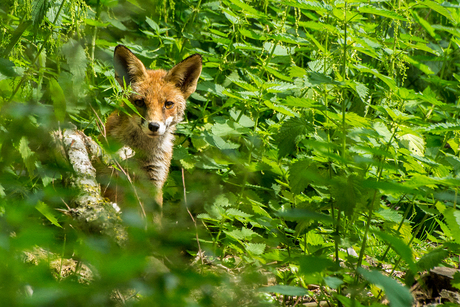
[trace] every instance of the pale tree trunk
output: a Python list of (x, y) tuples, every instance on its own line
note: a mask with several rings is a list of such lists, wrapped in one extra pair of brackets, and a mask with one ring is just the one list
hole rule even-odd
[(102, 160), (103, 152), (99, 145), (93, 140), (82, 132), (75, 129), (66, 129), (63, 131), (60, 130), (53, 132), (53, 138), (60, 153), (64, 158), (73, 168), (73, 174), (69, 174), (68, 183), (71, 187), (79, 191), (78, 196), (71, 201), (69, 210), (66, 213), (72, 217), (76, 222), (75, 226), (85, 232), (100, 233), (108, 236), (121, 246), (127, 239), (126, 230), (122, 224), (118, 206), (101, 196), (101, 189), (99, 184), (96, 179), (96, 170), (93, 166), (92, 161), (97, 160)]

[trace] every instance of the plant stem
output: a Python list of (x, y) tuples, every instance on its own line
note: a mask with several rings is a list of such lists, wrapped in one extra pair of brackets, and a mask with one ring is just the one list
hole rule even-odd
[[(356, 271), (360, 266), (361, 268), (362, 264), (366, 247), (368, 235), (372, 218), (375, 201), (377, 197), (377, 189), (375, 189), (374, 192), (372, 200), (369, 206), (368, 219), (367, 217), (365, 232), (363, 236), (363, 240), (358, 260), (356, 268)], [(377, 181), (378, 183), (381, 179), (381, 175), (383, 170), (383, 166), (385, 162), (385, 157), (382, 157), (379, 167), (377, 171)], [(390, 145), (397, 131), (397, 127), (394, 127), (394, 130), (386, 146), (385, 152), (386, 151), (388, 151)], [(358, 279), (358, 273), (356, 276), (356, 282)]]
[[(51, 36), (53, 32), (54, 31), (50, 31), (50, 32), (46, 37), (41, 46), (35, 57), (33, 59), (29, 68), (25, 74), (24, 72), (24, 74), (20, 81), (17, 85), (9, 99), (7, 103), (11, 102), (18, 91), (20, 89), (33, 65), (35, 65), (35, 64), (43, 50), (44, 50), (46, 44)], [(55, 25), (59, 17), (64, 5), (67, 1), (63, 0), (60, 6), (55, 18), (53, 22), (53, 26)]]

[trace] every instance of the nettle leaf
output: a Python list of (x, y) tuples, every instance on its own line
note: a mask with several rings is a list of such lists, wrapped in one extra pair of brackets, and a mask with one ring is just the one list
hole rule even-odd
[(293, 96), (289, 96), (284, 100), (283, 105), (286, 105), (294, 107), (310, 108), (315, 107), (315, 108), (320, 107), (317, 103), (317, 102), (312, 99), (295, 97)]
[(455, 19), (453, 17), (451, 12), (447, 9), (441, 5), (434, 1), (432, 1), (426, 0), (428, 1), (419, 2), (420, 5), (424, 5), (442, 15), (448, 19), (449, 19), (449, 21), (455, 25), (457, 23)]
[(50, 93), (51, 99), (53, 102), (54, 112), (57, 120), (61, 122), (64, 122), (66, 114), (66, 100), (65, 95), (62, 89), (56, 79), (52, 78), (49, 81)]
[(292, 286), (286, 285), (274, 285), (276, 286), (271, 286), (259, 288), (259, 291), (262, 292), (275, 293), (283, 295), (292, 296), (304, 296), (309, 294), (310, 293), (307, 289), (299, 287)]
[(442, 248), (438, 248), (433, 250), (426, 254), (422, 256), (418, 262), (416, 264), (419, 270), (419, 271), (423, 271), (431, 269), (440, 264), (447, 258), (449, 254), (448, 251)]
[(451, 232), (452, 236), (457, 243), (460, 243), (460, 211), (455, 209), (456, 208), (447, 208), (443, 213), (446, 222)]
[(437, 36), (434, 29), (430, 24), (430, 23), (425, 20), (425, 19), (420, 17), (417, 13), (416, 10), (411, 10), (411, 13), (417, 23), (421, 25), (433, 38)]
[(248, 13), (254, 16), (261, 17), (266, 16), (263, 13), (258, 11), (251, 6), (239, 0), (231, 0), (229, 1), (241, 8), (245, 13), (246, 14)]
[(393, 279), (389, 277), (384, 275), (378, 271), (369, 271), (362, 268), (358, 268), (358, 272), (368, 281), (383, 288), (388, 299), (392, 307), (398, 306), (399, 307), (411, 307), (413, 302), (413, 298), (408, 288), (403, 286)]
[(425, 140), (421, 137), (410, 133), (398, 136), (398, 138), (403, 146), (409, 150), (414, 154), (419, 156), (423, 156), (425, 151)]
[(14, 65), (14, 63), (7, 59), (1, 58), (0, 59), (0, 81), (5, 79), (7, 78), (21, 76), (23, 72), (23, 69)]
[(265, 100), (264, 103), (266, 106), (275, 111), (288, 116), (293, 117), (299, 117), (299, 114), (291, 110), (285, 106), (275, 104), (268, 100)]
[(285, 211), (279, 212), (278, 211), (277, 215), (286, 219), (286, 220), (297, 221), (303, 221), (310, 220), (321, 221), (329, 223), (333, 223), (333, 219), (330, 216), (320, 213), (301, 208), (294, 208)]
[(230, 231), (224, 231), (226, 234), (238, 240), (250, 239), (251, 238), (254, 236), (261, 236), (252, 230), (244, 227), (242, 227), (241, 230), (237, 229)]
[(260, 255), (264, 253), (266, 246), (266, 244), (264, 243), (246, 243), (245, 246), (247, 251), (252, 254), (255, 255)]
[(383, 219), (383, 220), (395, 223), (400, 223), (403, 217), (398, 211), (390, 209), (380, 208), (379, 210), (375, 212), (375, 215)]
[(295, 151), (297, 142), (299, 137), (305, 135), (309, 129), (309, 126), (306, 120), (298, 117), (294, 117), (285, 121), (281, 127), (279, 132), (275, 137), (275, 141), (278, 146), (279, 151), (278, 152), (279, 157), (283, 157)]
[(359, 182), (356, 177), (356, 176), (352, 174), (346, 177), (338, 177), (331, 181), (331, 194), (334, 198), (337, 205), (347, 216), (351, 216), (357, 204), (361, 197), (361, 194), (357, 187), (359, 186)]
[(67, 43), (62, 46), (62, 51), (67, 61), (68, 66), (69, 64), (70, 71), (73, 76), (72, 80), (74, 86), (74, 90), (77, 94), (81, 87), (81, 85), (84, 81), (86, 73), (86, 69), (88, 61), (86, 57), (86, 53), (81, 44), (71, 38)]
[(27, 138), (26, 137), (22, 137), (19, 143), (18, 150), (23, 160), (29, 174), (29, 178), (33, 178), (35, 167), (36, 158), (35, 154), (29, 147), (29, 142)]
[(354, 90), (358, 95), (362, 101), (366, 101), (364, 100), (368, 98), (369, 91), (368, 87), (363, 84), (356, 81), (347, 81), (347, 85)]
[(248, 218), (253, 216), (250, 214), (248, 214), (240, 210), (233, 208), (231, 208), (226, 211), (227, 215), (234, 217)]
[(298, 259), (300, 267), (300, 272), (307, 275), (315, 273), (322, 272), (327, 269), (335, 270), (339, 267), (337, 267), (337, 263), (330, 259), (318, 257), (317, 256), (307, 255), (309, 256), (304, 256)]
[(330, 84), (337, 84), (335, 85), (342, 84), (339, 82), (334, 80), (329, 76), (325, 74), (317, 72), (308, 72), (307, 75), (307, 79), (309, 83), (313, 85)]
[(413, 260), (413, 257), (411, 248), (402, 240), (388, 233), (377, 231), (374, 233), (376, 234), (390, 245), (395, 252), (399, 255), (400, 255), (403, 260), (409, 265), (409, 269), (414, 273), (418, 271), (416, 266)]
[(35, 207), (40, 213), (44, 216), (54, 225), (58, 227), (62, 228), (62, 227), (55, 216), (54, 212), (50, 209), (48, 205), (43, 202), (39, 201)]
[(160, 28), (158, 24), (154, 21), (148, 17), (146, 17), (146, 21), (149, 26), (157, 33), (155, 34), (159, 34)]
[(359, 64), (355, 65), (351, 64), (349, 64), (351, 67), (355, 68), (364, 73), (371, 73), (385, 83), (391, 90), (396, 91), (397, 91), (397, 87), (395, 81), (391, 78), (382, 74), (375, 69), (369, 68), (363, 65)]
[(456, 131), (460, 130), (460, 122), (456, 122), (458, 123), (440, 123), (431, 125), (425, 128), (422, 128), (427, 132), (437, 134), (441, 134), (450, 131)]
[(37, 0), (33, 2), (32, 9), (32, 20), (35, 27), (33, 28), (38, 31), (38, 27), (41, 23), (44, 18), (46, 13), (50, 6), (51, 1), (45, 0)]
[(241, 21), (239, 17), (233, 12), (230, 10), (226, 8), (222, 8), (222, 12), (223, 12), (225, 17), (233, 24), (237, 24), (241, 23)]
[(401, 15), (398, 14), (393, 11), (375, 7), (371, 5), (366, 5), (361, 6), (358, 8), (359, 12), (363, 13), (367, 13), (375, 15), (377, 15), (393, 19), (395, 19), (403, 21), (407, 21), (407, 19)]
[(401, 55), (404, 57), (405, 61), (411, 64), (419, 69), (423, 72), (428, 75), (435, 74), (428, 65), (425, 64), (414, 59), (414, 58), (404, 54)]
[(266, 36), (263, 32), (257, 31), (255, 31), (251, 29), (245, 29), (241, 27), (239, 27), (238, 31), (244, 36), (252, 39), (261, 40), (266, 40)]
[(457, 289), (460, 290), (460, 272), (456, 272), (454, 275), (452, 280), (451, 281), (451, 285)]
[(209, 133), (206, 137), (206, 139), (208, 142), (210, 144), (216, 147), (221, 150), (231, 150), (236, 149), (240, 147), (240, 144), (236, 144), (229, 141), (224, 140), (222, 137), (215, 135), (209, 135)]
[(322, 176), (321, 176), (317, 167), (317, 164), (312, 162), (311, 160), (306, 159), (304, 160), (300, 160), (292, 164), (289, 169), (289, 186), (291, 187), (291, 191), (295, 194), (298, 194), (302, 192), (312, 183), (321, 184), (323, 180)]

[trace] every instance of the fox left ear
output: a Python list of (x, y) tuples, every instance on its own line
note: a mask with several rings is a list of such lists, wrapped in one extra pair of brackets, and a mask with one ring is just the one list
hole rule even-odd
[(140, 82), (145, 79), (147, 74), (145, 66), (143, 64), (129, 49), (122, 45), (118, 45), (114, 51), (114, 65), (116, 74), (115, 75), (116, 79), (123, 88), (125, 84), (128, 85), (134, 83)]
[(202, 69), (202, 58), (200, 54), (195, 54), (190, 56), (172, 68), (165, 77), (165, 81), (174, 83), (183, 93), (186, 100), (196, 89), (197, 83), (201, 73)]

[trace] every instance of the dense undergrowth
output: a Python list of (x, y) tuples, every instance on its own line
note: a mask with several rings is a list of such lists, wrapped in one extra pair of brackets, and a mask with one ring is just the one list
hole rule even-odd
[[(219, 1), (124, 0), (7, 0), (0, 3), (0, 215), (0, 302), (11, 302), (8, 306), (101, 306), (115, 303), (154, 306), (258, 306), (296, 305), (303, 296), (346, 306), (379, 305), (384, 294), (394, 306), (411, 306), (409, 288), (422, 272), (436, 265), (458, 266), (460, 235), (460, 212), (457, 208), (459, 159), (460, 2), (396, 0), (384, 1), (223, 0)], [(119, 88), (113, 76), (112, 56), (115, 45), (125, 44), (150, 68), (169, 68), (192, 53), (200, 53), (205, 61), (197, 92), (190, 97), (185, 120), (178, 128), (172, 169), (165, 190), (165, 226), (160, 229), (140, 215), (136, 198), (123, 209), (123, 219), (128, 227), (130, 241), (122, 249), (104, 236), (81, 232), (62, 212), (75, 193), (65, 183), (70, 171), (55, 156), (49, 132), (70, 127), (70, 123), (97, 139), (103, 122), (119, 102)], [(75, 259), (74, 272), (62, 273), (65, 259)], [(44, 254), (24, 260), (24, 251)], [(196, 219), (196, 228), (186, 208)], [(314, 292), (307, 285), (318, 285)]]

